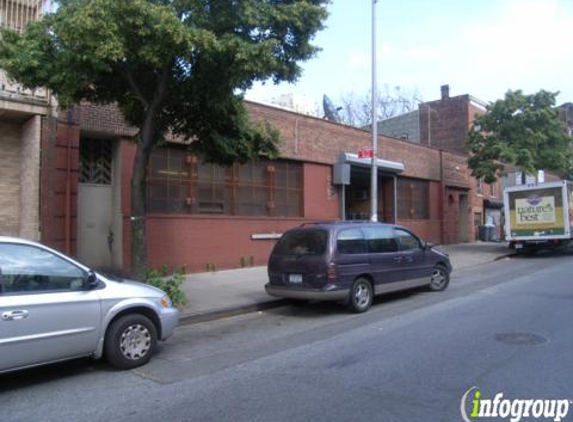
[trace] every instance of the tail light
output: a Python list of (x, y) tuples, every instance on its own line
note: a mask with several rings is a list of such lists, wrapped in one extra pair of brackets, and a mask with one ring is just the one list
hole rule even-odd
[(338, 276), (337, 273), (337, 268), (336, 264), (331, 262), (328, 266), (327, 269), (327, 280), (330, 282), (335, 282)]

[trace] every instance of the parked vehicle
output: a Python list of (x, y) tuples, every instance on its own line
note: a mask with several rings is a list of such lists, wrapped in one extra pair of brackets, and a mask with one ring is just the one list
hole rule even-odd
[(0, 237), (0, 373), (53, 362), (85, 356), (105, 357), (110, 364), (124, 370), (146, 364), (156, 349), (157, 341), (167, 339), (173, 332), (178, 323), (179, 313), (163, 291), (141, 283), (112, 279), (97, 273), (64, 255), (37, 243), (15, 238)]
[(427, 285), (431, 291), (441, 291), (447, 287), (452, 269), (448, 256), (419, 238), (406, 228), (395, 225), (365, 222), (307, 223), (285, 233), (274, 247), (269, 260), (268, 269), (269, 282), (265, 287), (267, 293), (274, 296), (298, 299), (343, 301), (353, 312), (364, 312), (370, 308), (374, 295)]
[(504, 190), (504, 202), (506, 221), (506, 240), (510, 241), (510, 246), (518, 252), (527, 251), (534, 252), (540, 249), (546, 249), (565, 248), (570, 244), (573, 237), (573, 183), (565, 181), (560, 181), (539, 184), (509, 187)]

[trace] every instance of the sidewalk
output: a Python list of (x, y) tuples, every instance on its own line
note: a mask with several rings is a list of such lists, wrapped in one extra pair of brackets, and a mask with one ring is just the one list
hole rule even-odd
[[(207, 321), (228, 317), (244, 313), (259, 311), (285, 305), (290, 302), (285, 299), (273, 298), (265, 293), (264, 286), (267, 281), (267, 267), (254, 267), (206, 273), (188, 274), (183, 287), (189, 303), (182, 311), (181, 323), (191, 323)], [(490, 262), (512, 254), (506, 243), (477, 242), (473, 243), (440, 246), (439, 248), (447, 252), (450, 256), (454, 271)]]

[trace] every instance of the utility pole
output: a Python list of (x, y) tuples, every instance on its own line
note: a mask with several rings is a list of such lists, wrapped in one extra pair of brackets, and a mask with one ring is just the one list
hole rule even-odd
[(377, 118), (377, 87), (376, 44), (376, 4), (378, 0), (372, 0), (372, 91), (372, 140), (372, 155), (371, 178), (371, 221), (375, 222), (378, 221), (378, 206), (377, 202), (378, 198), (378, 186), (377, 163), (377, 143), (378, 139)]

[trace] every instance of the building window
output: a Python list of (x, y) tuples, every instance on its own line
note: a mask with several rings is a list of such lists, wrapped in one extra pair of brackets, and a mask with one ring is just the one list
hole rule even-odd
[(36, 21), (40, 18), (42, 11), (42, 1), (40, 0), (14, 1), (16, 0), (0, 0), (0, 27), (7, 28), (20, 32), (30, 23)]
[(110, 185), (112, 180), (112, 156), (111, 141), (92, 139), (81, 139), (80, 144), (80, 158), (79, 183), (106, 185)]
[(489, 185), (491, 186), (490, 187), (491, 197), (496, 197), (498, 196), (497, 183), (493, 183)]
[(481, 179), (477, 179), (477, 194), (479, 195), (483, 195), (483, 179), (479, 178)]
[(398, 217), (402, 219), (429, 219), (429, 181), (402, 178), (398, 178)]
[(302, 163), (283, 161), (255, 160), (243, 165), (236, 164), (227, 168), (215, 165), (201, 163), (197, 158), (183, 150), (166, 148), (154, 151), (151, 156), (148, 180), (148, 212), (165, 213), (210, 214), (254, 216), (297, 217), (302, 215)]

